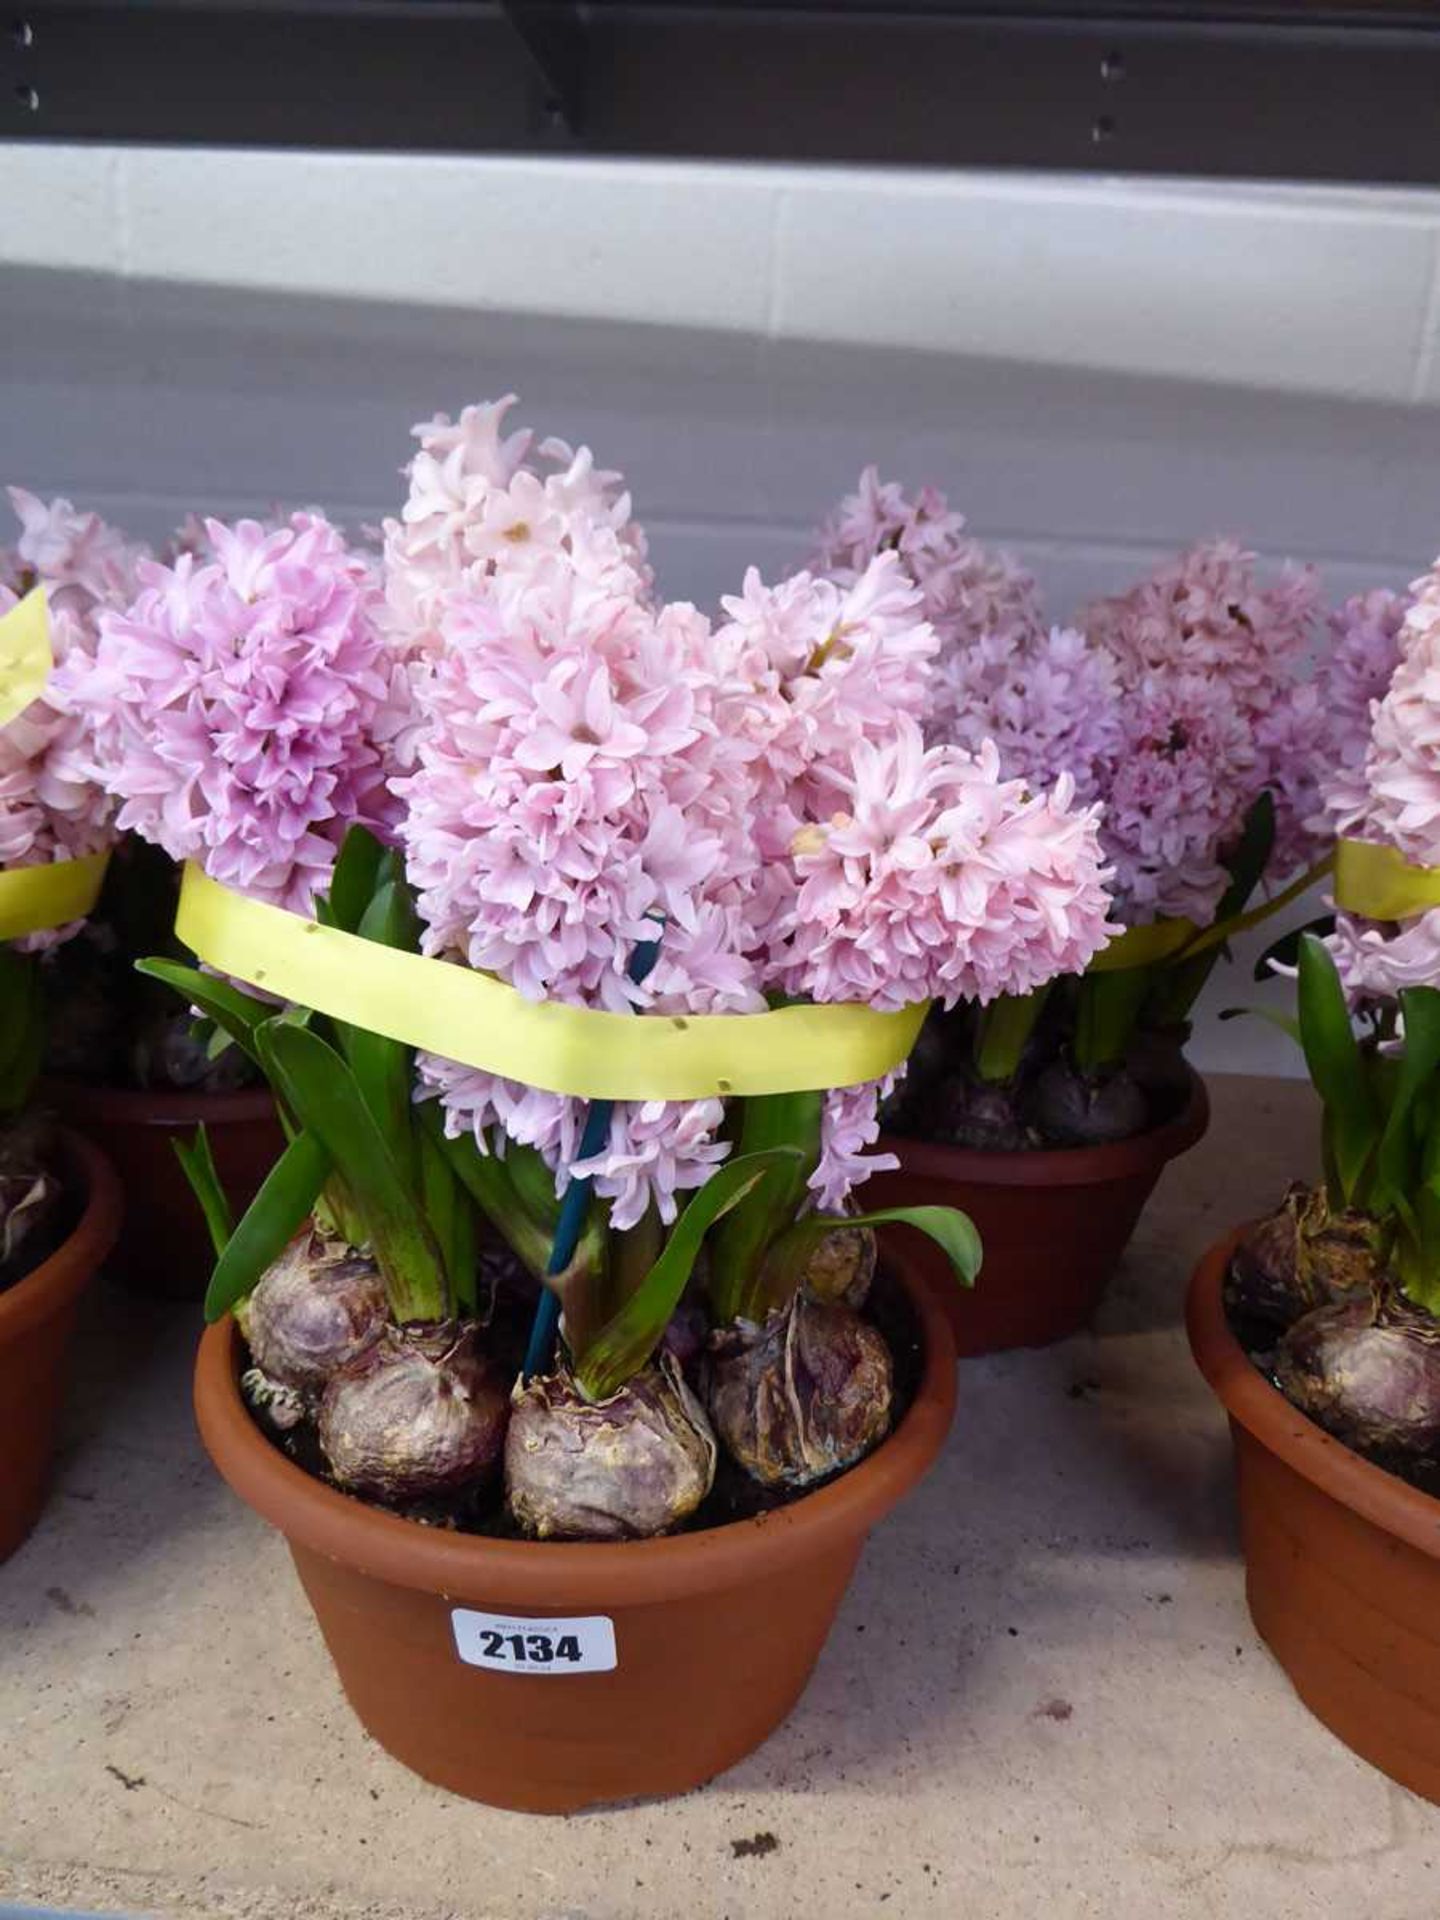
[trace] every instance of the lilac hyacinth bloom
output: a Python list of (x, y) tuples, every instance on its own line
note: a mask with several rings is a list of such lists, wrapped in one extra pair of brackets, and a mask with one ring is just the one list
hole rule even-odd
[(918, 590), (938, 639), (923, 720), (928, 741), (978, 749), (993, 740), (1005, 775), (1047, 785), (1066, 772), (1081, 803), (1102, 803), (1105, 856), (1114, 869), (1118, 912), (1133, 925), (1166, 915), (1208, 920), (1228, 880), (1222, 861), (1255, 800), (1268, 785), (1277, 798), (1278, 827), (1273, 873), (1290, 870), (1312, 851), (1317, 771), (1330, 744), (1318, 739), (1324, 689), (1299, 686), (1318, 611), (1314, 583), (1304, 571), (1288, 570), (1276, 585), (1261, 584), (1251, 556), (1230, 541), (1205, 542), (1161, 566), (1124, 594), (1098, 602), (1072, 628), (1046, 627), (1035, 582), (1013, 559), (980, 547), (939, 492), (927, 487), (911, 499), (869, 470), (821, 531), (822, 567), (843, 581), (866, 553), (892, 552)]
[(1261, 584), (1252, 556), (1227, 540), (1199, 544), (1153, 572), (1126, 593), (1094, 604), (1081, 619), (1089, 642), (1115, 659), (1121, 686), (1119, 744), (1101, 766), (1096, 796), (1104, 802), (1106, 851), (1116, 867), (1116, 890), (1124, 918), (1137, 922), (1168, 914), (1207, 922), (1228, 882), (1222, 862), (1256, 800), (1268, 789), (1277, 801), (1277, 843), (1270, 870), (1277, 879), (1293, 868), (1305, 842), (1280, 771), (1291, 743), (1283, 722), (1318, 625), (1317, 586), (1308, 571), (1289, 568), (1275, 585)]
[(221, 883), (304, 913), (325, 883), (346, 828), (355, 821), (385, 831), (395, 810), (386, 783), (385, 742), (407, 718), (408, 687), (380, 624), (381, 589), (370, 564), (322, 517), (304, 512), (276, 531), (252, 521), (206, 523), (207, 555), (181, 554), (172, 566), (141, 563), (139, 594), (127, 611), (102, 613), (94, 659), (69, 661), (57, 680), (65, 701), (90, 715), (90, 770), (121, 801), (115, 824), (162, 847), (176, 860), (196, 859)]
[(1208, 921), (1229, 880), (1223, 862), (1253, 804), (1268, 787), (1277, 797), (1278, 832), (1272, 875), (1291, 871), (1312, 848), (1304, 817), (1313, 810), (1321, 750), (1315, 736), (1322, 691), (1303, 684), (1303, 672), (1318, 614), (1315, 585), (1306, 573), (1290, 570), (1272, 587), (1259, 583), (1251, 556), (1230, 543), (1214, 540), (1167, 562), (1124, 594), (1095, 603), (1073, 628), (1045, 628), (1032, 601), (1010, 608), (1010, 624), (959, 634), (939, 651), (927, 737), (976, 749), (993, 740), (1005, 775), (1043, 784), (1067, 773), (1081, 803), (1102, 805), (1101, 836), (1120, 918), (1133, 925), (1168, 916)]
[(1297, 681), (1261, 720), (1256, 735), (1269, 764), (1267, 782), (1277, 801), (1277, 844), (1272, 865), (1281, 873), (1319, 859), (1337, 833), (1347, 834), (1362, 824), (1372, 802), (1365, 774), (1373, 707), (1384, 694), (1400, 657), (1400, 634), (1409, 600), (1384, 588), (1349, 598), (1327, 617), (1323, 652), (1312, 677)]

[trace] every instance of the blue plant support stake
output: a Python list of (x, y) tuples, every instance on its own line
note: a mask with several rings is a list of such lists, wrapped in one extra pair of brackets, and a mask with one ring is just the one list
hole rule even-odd
[[(573, 1178), (563, 1197), (546, 1276), (562, 1274), (573, 1258), (582, 1232), (592, 1184), (590, 1177)], [(526, 1352), (523, 1377), (527, 1383), (538, 1374), (548, 1371), (553, 1361), (560, 1310), (559, 1297), (547, 1287), (542, 1288)], [(614, 1103), (606, 1099), (593, 1102), (588, 1109), (577, 1158), (581, 1163), (601, 1151), (608, 1137)], [(639, 985), (657, 964), (662, 935), (658, 931), (654, 939), (637, 943), (627, 969), (629, 979)]]

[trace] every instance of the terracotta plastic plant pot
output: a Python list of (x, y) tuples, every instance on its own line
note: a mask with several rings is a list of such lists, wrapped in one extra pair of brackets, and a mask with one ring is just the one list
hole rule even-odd
[[(233, 1490), (283, 1533), (347, 1695), (364, 1726), (395, 1758), (436, 1784), (492, 1805), (533, 1812), (564, 1812), (619, 1799), (679, 1793), (699, 1785), (743, 1757), (778, 1727), (803, 1691), (870, 1530), (926, 1472), (946, 1437), (954, 1406), (953, 1348), (943, 1314), (925, 1287), (901, 1274), (923, 1329), (924, 1369), (917, 1395), (893, 1434), (853, 1471), (789, 1506), (714, 1529), (624, 1544), (543, 1544), (482, 1538), (422, 1526), (344, 1496), (295, 1466), (259, 1433), (237, 1391), (238, 1336), (228, 1320), (207, 1330), (196, 1367), (196, 1408), (204, 1444)], [(489, 1671), (459, 1658), (466, 1611), (491, 1616), (512, 1636), (573, 1622), (587, 1651), (613, 1633), (614, 1666), (607, 1670), (568, 1672), (558, 1657), (544, 1669)]]
[(121, 1184), (103, 1155), (92, 1144), (67, 1132), (64, 1136), (64, 1176), (83, 1205), (76, 1226), (58, 1248), (29, 1274), (0, 1292), (0, 1562), (26, 1538), (42, 1507), (52, 1459), (55, 1432), (65, 1385), (67, 1352), (82, 1292), (114, 1244), (122, 1222)]
[(1047, 1345), (1074, 1334), (1091, 1320), (1164, 1166), (1202, 1138), (1210, 1112), (1203, 1080), (1191, 1070), (1188, 1097), (1176, 1117), (1133, 1138), (1104, 1146), (1002, 1153), (957, 1148), (899, 1136), (882, 1136), (879, 1147), (900, 1157), (899, 1170), (873, 1176), (863, 1191), (865, 1208), (923, 1204), (956, 1206), (973, 1218), (985, 1252), (982, 1270), (974, 1289), (959, 1288), (939, 1250), (917, 1240), (912, 1257), (946, 1305), (961, 1357), (1022, 1347)]
[(1199, 1368), (1231, 1417), (1248, 1603), (1254, 1623), (1306, 1706), (1351, 1749), (1405, 1787), (1440, 1803), (1440, 1502), (1356, 1455), (1301, 1414), (1260, 1374), (1230, 1330), (1222, 1302), (1222, 1280), (1238, 1234), (1209, 1250), (1193, 1275), (1186, 1312), (1190, 1343)]
[(126, 1193), (125, 1220), (109, 1270), (127, 1285), (146, 1293), (174, 1299), (201, 1299), (215, 1261), (204, 1218), (175, 1153), (174, 1140), (191, 1141), (199, 1124), (205, 1125), (218, 1172), (237, 1218), (249, 1203), (286, 1145), (268, 1088), (206, 1093), (119, 1089), (56, 1078), (45, 1082), (42, 1097), (68, 1124), (98, 1143), (114, 1164)]

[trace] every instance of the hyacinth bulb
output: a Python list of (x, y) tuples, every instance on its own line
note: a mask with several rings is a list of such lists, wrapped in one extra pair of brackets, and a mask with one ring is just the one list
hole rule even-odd
[(841, 1227), (827, 1234), (814, 1250), (806, 1264), (802, 1278), (805, 1291), (815, 1299), (838, 1302), (858, 1310), (866, 1299), (876, 1271), (878, 1252), (875, 1232), (869, 1227)]
[(1064, 1146), (1102, 1145), (1130, 1138), (1146, 1129), (1150, 1119), (1146, 1096), (1124, 1067), (1092, 1076), (1059, 1061), (1047, 1067), (1036, 1082), (1030, 1105), (1034, 1123), (1047, 1142)]
[(973, 1079), (967, 1074), (956, 1072), (940, 1083), (931, 1103), (917, 1103), (908, 1116), (915, 1131), (935, 1135), (948, 1144), (980, 1151), (1010, 1152), (1024, 1150), (1034, 1144), (1033, 1135), (1020, 1114), (1014, 1087), (1003, 1083), (993, 1084)]
[(1312, 1311), (1293, 1325), (1281, 1341), (1276, 1356), (1276, 1381), (1292, 1404), (1358, 1453), (1415, 1458), (1440, 1452), (1440, 1321), (1394, 1294), (1369, 1294)]
[(256, 1368), (267, 1381), (311, 1395), (319, 1394), (333, 1373), (354, 1360), (378, 1339), (388, 1320), (388, 1303), (378, 1267), (372, 1258), (313, 1228), (295, 1238), (263, 1274), (241, 1312), (241, 1324)]
[(1290, 1187), (1281, 1206), (1246, 1231), (1236, 1247), (1226, 1285), (1226, 1303), (1234, 1310), (1285, 1328), (1318, 1307), (1357, 1298), (1367, 1301), (1381, 1277), (1374, 1222), (1364, 1215), (1331, 1211), (1324, 1188)]
[(387, 1326), (379, 1338), (329, 1380), (321, 1400), (317, 1424), (321, 1448), (338, 1485), (390, 1504), (403, 1504), (458, 1491), (489, 1477), (502, 1458), (509, 1400), (500, 1374), (479, 1349), (474, 1330), (437, 1327), (419, 1329)]
[(1125, 1067), (1132, 1080), (1150, 1100), (1179, 1103), (1189, 1094), (1192, 1078), (1184, 1050), (1193, 1030), (1187, 1020), (1160, 1027), (1144, 1027), (1134, 1034), (1126, 1050)]
[(34, 1244), (36, 1232), (52, 1215), (60, 1197), (59, 1182), (43, 1169), (27, 1172), (0, 1170), (0, 1268), (5, 1268), (20, 1257), (27, 1244)]
[(662, 1534), (693, 1513), (712, 1487), (718, 1450), (708, 1419), (672, 1355), (664, 1353), (609, 1398), (592, 1404), (584, 1400), (569, 1375), (562, 1372), (515, 1386), (505, 1453), (506, 1496), (511, 1515), (526, 1533), (542, 1539), (621, 1540)]
[(50, 1140), (45, 1129), (24, 1121), (0, 1133), (0, 1270), (19, 1260), (28, 1246), (34, 1251), (42, 1229), (52, 1220), (61, 1200), (61, 1182), (48, 1170)]
[(891, 1356), (882, 1335), (845, 1305), (817, 1302), (801, 1293), (768, 1317), (763, 1327), (742, 1321), (711, 1336), (708, 1403), (716, 1431), (728, 1451), (753, 1478), (767, 1486), (803, 1487), (853, 1464), (871, 1450), (889, 1429), (893, 1388)]
[(137, 1085), (144, 1087), (160, 1086), (220, 1093), (240, 1088), (254, 1081), (254, 1071), (247, 1055), (238, 1045), (230, 1044), (213, 1056), (191, 1013), (183, 1008), (176, 1012), (151, 1012), (137, 1030), (131, 1045), (131, 1069)]

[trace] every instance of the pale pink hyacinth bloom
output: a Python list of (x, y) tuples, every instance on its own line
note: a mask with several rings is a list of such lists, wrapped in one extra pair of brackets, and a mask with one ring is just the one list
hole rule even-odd
[(888, 744), (857, 743), (842, 785), (847, 805), (827, 823), (804, 826), (795, 837), (793, 856), (798, 885), (792, 906), (777, 929), (769, 967), (773, 985), (818, 1001), (851, 1001), (890, 1011), (927, 999), (985, 1004), (1003, 994), (1022, 996), (1060, 975), (1080, 972), (1108, 940), (1106, 880), (1095, 809), (1074, 809), (1072, 784), (1063, 774), (1052, 792), (1032, 792), (1023, 782), (1003, 780), (993, 744), (974, 755), (948, 747), (926, 749), (915, 723), (901, 718)]
[[(416, 772), (396, 785), (406, 805), (402, 832), (428, 950), (495, 974), (528, 996), (616, 1010), (751, 1012), (763, 1007), (754, 967), (745, 957), (743, 904), (758, 858), (748, 830), (746, 748), (724, 737), (717, 720), (708, 623), (690, 606), (652, 607), (562, 567), (491, 581), (481, 596), (452, 595), (442, 608), (440, 649), (416, 696), (423, 715)], [(618, 1230), (635, 1225), (653, 1202), (665, 1221), (725, 1156), (722, 1101), (615, 1103), (606, 1150), (588, 1162), (576, 1163), (587, 1104), (425, 1055), (422, 1077), (442, 1098), (448, 1128), (471, 1132), (483, 1149), (500, 1145), (497, 1134), (538, 1149), (564, 1187), (573, 1173), (591, 1174)], [(659, 963), (641, 986), (627, 978), (631, 956), (662, 927)]]
[(1384, 695), (1375, 706), (1364, 770), (1370, 798), (1365, 822), (1368, 834), (1391, 843), (1409, 860), (1422, 866), (1440, 863), (1440, 599), (1416, 598), (1403, 624), (1401, 657)]
[(1071, 628), (1031, 634), (1012, 647), (999, 639), (980, 643), (961, 661), (950, 655), (938, 671), (951, 670), (949, 724), (957, 743), (973, 749), (993, 739), (1004, 774), (1040, 784), (1066, 772), (1081, 803), (1102, 803), (1101, 840), (1112, 868), (1117, 917), (1132, 925), (1171, 915), (1206, 922), (1229, 881), (1221, 857), (1240, 830), (1246, 813), (1274, 773), (1281, 739), (1233, 694), (1223, 671), (1189, 667), (1179, 627), (1170, 663), (1146, 666)]
[[(1436, 627), (1440, 620), (1440, 565), (1412, 585), (1411, 598), (1383, 589), (1352, 598), (1334, 615), (1330, 702), (1338, 712), (1338, 744), (1330, 751), (1330, 770), (1320, 783), (1321, 810), (1313, 824), (1336, 835), (1395, 845), (1418, 865), (1440, 865), (1440, 832), (1435, 831), (1436, 809), (1426, 804), (1427, 785), (1440, 771), (1426, 743), (1435, 728), (1428, 702), (1437, 690), (1434, 669)], [(1440, 984), (1440, 909), (1432, 909), (1399, 923), (1378, 923), (1341, 911), (1327, 942), (1351, 1001), (1392, 998), (1404, 987)]]
[(1326, 645), (1311, 678), (1297, 681), (1261, 721), (1256, 736), (1269, 761), (1267, 782), (1277, 799), (1277, 844), (1272, 864), (1279, 873), (1319, 859), (1336, 836), (1362, 830), (1372, 803), (1365, 771), (1374, 706), (1385, 694), (1400, 656), (1400, 635), (1409, 601), (1406, 596), (1383, 588), (1349, 598), (1326, 618)]
[[(1336, 832), (1395, 846), (1412, 864), (1440, 866), (1440, 591), (1440, 563), (1412, 587), (1413, 599), (1401, 617), (1399, 595), (1367, 595), (1363, 684), (1370, 693), (1370, 732), (1360, 775), (1351, 766), (1340, 769), (1324, 796)], [(1328, 943), (1351, 1000), (1393, 998), (1403, 987), (1440, 984), (1440, 909), (1432, 909), (1397, 924), (1371, 922), (1341, 911)], [(1383, 669), (1387, 643), (1392, 646), (1399, 617), (1398, 657), (1386, 688), (1374, 699), (1374, 683)]]
[(183, 553), (171, 567), (147, 562), (140, 567), (141, 591), (127, 612), (102, 615), (95, 659), (66, 665), (58, 679), (65, 698), (95, 715), (91, 770), (122, 801), (116, 824), (160, 846), (176, 860), (196, 859), (217, 881), (302, 913), (325, 884), (347, 826), (358, 822), (384, 833), (396, 808), (384, 785), (387, 770), (381, 743), (404, 722), (409, 691), (389, 651), (379, 618), (381, 592), (373, 569), (322, 516), (301, 513), (277, 531), (252, 521), (206, 523), (208, 558)]
[[(919, 726), (902, 715), (888, 743), (857, 742), (838, 781), (846, 805), (826, 822), (800, 827), (791, 846), (796, 889), (772, 931), (766, 979), (788, 994), (823, 1002), (858, 1002), (889, 1011), (924, 1000), (987, 1002), (1002, 994), (1023, 995), (1061, 975), (1080, 972), (1110, 938), (1109, 904), (1096, 810), (1074, 808), (1072, 784), (1063, 775), (1051, 792), (1031, 792), (1023, 782), (1003, 780), (993, 743), (974, 756), (954, 747), (925, 748)], [(894, 1160), (861, 1157), (878, 1135), (878, 1104), (900, 1076), (827, 1096), (820, 1164), (809, 1185), (823, 1206), (837, 1208), (859, 1179)]]
[(1011, 554), (986, 547), (968, 531), (964, 516), (950, 508), (943, 493), (927, 485), (910, 498), (897, 483), (881, 482), (873, 464), (862, 473), (855, 492), (844, 498), (819, 531), (812, 570), (849, 585), (880, 552), (893, 551), (922, 592), (924, 612), (946, 643), (963, 644), (995, 631), (1024, 631), (1041, 623), (1041, 605), (1036, 581)]
[(1403, 988), (1440, 985), (1440, 909), (1432, 909), (1397, 926), (1381, 925), (1344, 913), (1337, 913), (1335, 927), (1326, 943), (1334, 959), (1344, 988), (1353, 1002), (1362, 999), (1393, 999)]
[(962, 738), (965, 720), (975, 709), (977, 691), (972, 676), (997, 667), (1043, 629), (1043, 613), (1037, 581), (1010, 553), (987, 547), (968, 532), (964, 516), (950, 508), (943, 492), (927, 485), (910, 498), (897, 483), (880, 481), (876, 467), (866, 467), (853, 494), (845, 497), (820, 529), (814, 571), (848, 585), (876, 555), (892, 551), (921, 594), (921, 610), (936, 632), (937, 648), (924, 721), (929, 741), (980, 745)]
[[(0, 869), (44, 864), (105, 851), (114, 841), (114, 801), (86, 766), (87, 717), (69, 706), (59, 689), (65, 670), (87, 663), (95, 648), (98, 618), (105, 609), (123, 606), (134, 589), (136, 565), (144, 551), (94, 513), (77, 511), (66, 499), (45, 500), (14, 486), (8, 494), (22, 527), (16, 546), (0, 566), (0, 615), (36, 584), (45, 587), (52, 649), (57, 668), (44, 692), (0, 731)], [(42, 950), (74, 934), (79, 923), (23, 937), (17, 944), (24, 950)]]
[[(729, 728), (756, 748), (757, 836), (766, 864), (751, 906), (752, 943), (765, 958), (765, 984), (800, 996), (899, 1005), (913, 999), (1015, 991), (1053, 976), (1083, 944), (1048, 953), (1043, 936), (1031, 947), (1016, 925), (1029, 909), (1044, 913), (1067, 895), (1065, 878), (1048, 898), (1043, 861), (1100, 869), (1093, 816), (1075, 816), (1069, 786), (1038, 800), (1016, 783), (1005, 784), (993, 746), (976, 762), (952, 749), (926, 765), (929, 779), (943, 766), (964, 791), (946, 826), (988, 845), (992, 866), (976, 857), (959, 883), (952, 876), (911, 924), (903, 924), (916, 899), (896, 903), (889, 925), (895, 939), (881, 966), (865, 967), (862, 956), (880, 952), (879, 895), (844, 894), (821, 942), (816, 921), (820, 883), (791, 858), (793, 848), (829, 843), (837, 815), (902, 839), (910, 807), (937, 805), (907, 788), (935, 695), (936, 659), (956, 659), (926, 615), (939, 596), (926, 594), (913, 568), (913, 550), (929, 541), (953, 555), (957, 532), (936, 496), (922, 496), (925, 510), (910, 522), (911, 555), (891, 544), (867, 557), (863, 521), (848, 528), (864, 570), (843, 567), (828, 581), (804, 573), (769, 588), (752, 572), (742, 595), (724, 603), (728, 621), (715, 635), (720, 670), (742, 688), (728, 697)], [(878, 1105), (899, 1076), (829, 1092), (823, 1105), (821, 1161), (810, 1185), (820, 1203), (833, 1208), (867, 1175), (895, 1161), (865, 1156), (879, 1134)], [(1069, 637), (1057, 634), (1043, 682), (1060, 728), (1067, 694), (1089, 667)], [(1085, 884), (1080, 912), (1105, 921), (1104, 878)], [(1001, 848), (1013, 867), (1007, 880), (992, 862)], [(1016, 917), (1008, 917), (1006, 888), (1014, 881)], [(862, 488), (856, 513), (881, 497)]]
[(762, 872), (749, 902), (747, 946), (763, 950), (773, 918), (787, 903), (784, 861), (794, 834), (808, 820), (824, 818), (833, 808), (855, 744), (888, 739), (898, 718), (918, 720), (925, 714), (938, 638), (922, 613), (922, 596), (892, 552), (873, 559), (849, 586), (803, 572), (770, 586), (751, 568), (741, 593), (721, 601), (725, 619), (713, 634), (712, 657), (720, 680), (718, 723), (749, 760), (754, 791), (751, 807)]
[(1166, 563), (1126, 593), (1095, 604), (1076, 628), (1045, 628), (1033, 580), (1003, 556), (981, 566), (957, 516), (928, 488), (911, 504), (899, 489), (879, 484), (872, 468), (826, 529), (824, 557), (839, 564), (887, 541), (927, 589), (924, 606), (940, 637), (924, 716), (927, 740), (975, 749), (994, 740), (1004, 775), (1047, 784), (1063, 771), (1071, 777), (1080, 803), (1103, 802), (1102, 838), (1121, 918), (1134, 925), (1167, 915), (1209, 920), (1228, 881), (1222, 858), (1266, 785), (1276, 790), (1278, 819), (1273, 873), (1291, 870), (1314, 846), (1301, 814), (1313, 810), (1319, 695), (1295, 687), (1317, 615), (1315, 586), (1308, 573), (1290, 568), (1276, 585), (1260, 584), (1251, 557), (1231, 542), (1207, 542)]
[(1242, 711), (1253, 718), (1267, 711), (1281, 696), (1310, 645), (1319, 611), (1317, 583), (1312, 569), (1287, 564), (1278, 581), (1266, 586), (1257, 575), (1254, 555), (1230, 540), (1216, 539), (1199, 543), (1160, 566), (1125, 593), (1092, 603), (1081, 623), (1092, 640), (1109, 648), (1122, 665), (1165, 671), (1175, 668), (1222, 677)]
[(1309, 824), (1318, 833), (1347, 833), (1363, 824), (1371, 800), (1365, 773), (1375, 706), (1385, 695), (1401, 656), (1402, 637), (1411, 597), (1388, 589), (1377, 589), (1348, 598), (1329, 618), (1331, 643), (1315, 679), (1325, 717), (1317, 812)]
[(643, 534), (632, 518), (622, 475), (597, 468), (591, 452), (550, 437), (538, 443), (530, 430), (505, 431), (505, 418), (517, 400), (512, 396), (466, 407), (455, 422), (443, 414), (412, 429), (420, 448), (406, 470), (409, 491), (400, 517), (383, 523), (386, 592), (393, 624), (409, 646), (422, 655), (438, 648), (445, 596), (457, 590), (482, 597), (498, 579), (566, 571), (617, 593), (645, 597), (651, 584)]
[[(940, 643), (924, 612), (924, 596), (897, 553), (888, 548), (834, 579), (803, 572), (770, 586), (751, 568), (740, 593), (721, 602), (726, 618), (714, 635), (713, 658), (722, 680), (721, 725), (751, 758), (753, 837), (762, 865), (746, 907), (746, 948), (764, 959), (777, 937), (777, 925), (793, 904), (796, 877), (789, 856), (794, 835), (808, 823), (826, 819), (842, 803), (851, 755), (861, 743), (887, 741), (901, 718), (917, 724), (930, 705), (932, 666)], [(822, 1115), (822, 1152), (810, 1189), (828, 1206), (871, 1173), (896, 1165), (893, 1156), (862, 1157), (879, 1134), (878, 1103), (901, 1075), (827, 1092)]]
[[(113, 804), (101, 785), (78, 775), (69, 763), (77, 721), (42, 695), (31, 702), (0, 731), (0, 870), (41, 865), (104, 851), (114, 842)], [(38, 950), (75, 931), (74, 926), (22, 937), (18, 944), (25, 950)], [(0, 617), (18, 603), (16, 594), (0, 585)], [(72, 636), (81, 630), (73, 619), (63, 629)]]
[[(787, 843), (816, 794), (839, 795), (822, 774), (858, 740), (890, 730), (896, 701), (920, 702), (924, 667), (934, 644), (912, 586), (889, 556), (849, 589), (806, 578), (767, 589), (753, 573), (716, 634), (692, 608), (653, 608), (553, 570), (539, 579), (492, 582), (483, 597), (449, 602), (436, 663), (420, 697), (428, 715), (418, 775), (404, 786), (410, 867), (432, 947), (493, 970), (531, 996), (667, 1012), (760, 1012), (764, 938), (757, 907), (763, 873), (793, 891)], [(606, 1152), (585, 1165), (619, 1228), (633, 1224), (652, 1201), (665, 1219), (726, 1153), (720, 1100), (616, 1104)], [(586, 1106), (436, 1060), (424, 1062), (425, 1077), (442, 1092), (448, 1120), (493, 1143), (495, 1130), (540, 1149), (563, 1185), (573, 1170)], [(850, 1153), (874, 1133), (874, 1089), (844, 1090), (827, 1098), (827, 1134)], [(628, 960), (658, 911), (665, 918), (658, 965), (641, 988), (626, 978)]]

